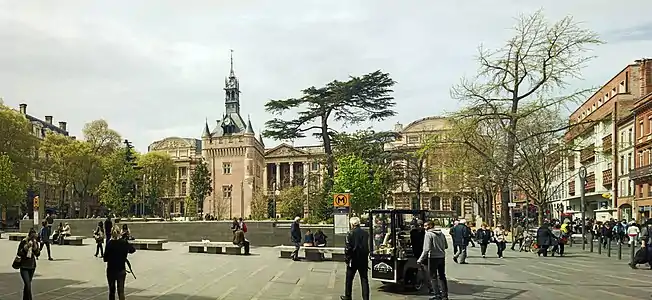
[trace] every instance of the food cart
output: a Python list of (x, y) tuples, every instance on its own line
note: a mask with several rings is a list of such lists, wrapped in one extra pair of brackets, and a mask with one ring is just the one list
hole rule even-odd
[(419, 290), (424, 286), (423, 281), (419, 275), (419, 267), (414, 253), (412, 247), (410, 235), (411, 230), (415, 228), (418, 220), (426, 221), (429, 220), (429, 211), (425, 210), (371, 210), (369, 213), (370, 248), (371, 252), (370, 256), (371, 260), (371, 279), (380, 281), (385, 284), (397, 284), (402, 286)]

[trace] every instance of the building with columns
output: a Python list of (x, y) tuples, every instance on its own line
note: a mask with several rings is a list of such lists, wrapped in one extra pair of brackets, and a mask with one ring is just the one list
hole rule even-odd
[(156, 141), (148, 146), (148, 152), (163, 152), (169, 154), (173, 160), (177, 170), (176, 175), (176, 181), (174, 189), (162, 198), (165, 209), (165, 214), (170, 216), (185, 215), (185, 199), (190, 193), (190, 187), (192, 183), (190, 179), (190, 175), (198, 164), (202, 161), (202, 140), (191, 138), (170, 137), (162, 140)]

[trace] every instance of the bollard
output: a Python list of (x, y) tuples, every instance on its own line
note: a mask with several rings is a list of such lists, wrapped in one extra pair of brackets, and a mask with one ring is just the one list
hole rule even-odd
[(590, 241), (590, 252), (593, 253), (594, 251), (594, 238), (593, 234), (591, 234)]
[(635, 252), (637, 247), (636, 240), (634, 240), (632, 244), (631, 243), (630, 263), (634, 264), (632, 263), (634, 263)]
[(573, 243), (573, 238), (571, 234), (568, 239), (569, 241), (568, 245), (570, 246), (568, 247), (572, 247)]
[(618, 260), (622, 260), (622, 243), (619, 242), (618, 245), (617, 253), (618, 257)]
[(601, 236), (599, 236), (598, 241), (599, 245), (598, 243), (598, 254), (602, 254), (602, 241), (603, 237)]
[(611, 257), (611, 246), (612, 242), (611, 244), (612, 240), (611, 239), (607, 239), (607, 256), (610, 257)]

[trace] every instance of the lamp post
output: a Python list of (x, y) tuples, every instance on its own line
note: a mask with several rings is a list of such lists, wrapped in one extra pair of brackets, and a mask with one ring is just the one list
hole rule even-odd
[(585, 199), (585, 187), (587, 174), (587, 170), (584, 166), (580, 166), (578, 175), (580, 179), (580, 197), (581, 219), (581, 225), (582, 241), (583, 241), (582, 245), (582, 249), (585, 250), (586, 246), (586, 233), (585, 226), (586, 228), (585, 217), (585, 209), (586, 211), (585, 204), (586, 206)]

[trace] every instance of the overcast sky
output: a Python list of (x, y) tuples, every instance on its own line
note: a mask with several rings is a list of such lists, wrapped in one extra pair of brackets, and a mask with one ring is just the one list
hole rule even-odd
[[(229, 69), (229, 48), (234, 50), (236, 75), (240, 78), (243, 118), (250, 114), (257, 134), (270, 116), (262, 107), (268, 99), (296, 97), (303, 88), (381, 69), (389, 73), (398, 83), (395, 88), (398, 117), (374, 125), (378, 129), (390, 129), (396, 121), (406, 124), (419, 118), (453, 112), (460, 104), (449, 96), (450, 87), (462, 76), (473, 74), (476, 69), (477, 46), (482, 43), (489, 47), (499, 47), (511, 34), (510, 29), (518, 13), (530, 13), (544, 5), (546, 15), (554, 20), (570, 14), (600, 34), (609, 43), (596, 49), (597, 58), (585, 72), (584, 86), (599, 86), (636, 59), (652, 56), (652, 0), (631, 0), (616, 2), (610, 0), (486, 1), (391, 1), (387, 0), (347, 1), (268, 0), (210, 1), (143, 1), (18, 1), (0, 0), (0, 95), (6, 104), (16, 108), (22, 102), (28, 103), (28, 113), (40, 117), (53, 114), (55, 122), (67, 121), (71, 133), (78, 136), (84, 123), (102, 118), (143, 151), (150, 142), (170, 136), (200, 137), (206, 117), (212, 123), (224, 113), (224, 79)], [(265, 139), (268, 147), (279, 143)], [(315, 143), (307, 139), (296, 144)]]

